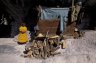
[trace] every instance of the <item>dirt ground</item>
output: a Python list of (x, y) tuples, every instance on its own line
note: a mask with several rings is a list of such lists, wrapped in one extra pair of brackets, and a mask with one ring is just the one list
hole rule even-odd
[(62, 53), (57, 55), (56, 55), (52, 57), (50, 57), (46, 59), (42, 59), (28, 58), (24, 58), (19, 55), (21, 55), (23, 50), (24, 50), (25, 45), (18, 45), (15, 41), (14, 43), (13, 38), (0, 38), (0, 63), (7, 63), (5, 62), (10, 63), (95, 63), (96, 61), (96, 53), (95, 55), (96, 51), (96, 38), (95, 40), (96, 35), (96, 31), (87, 31), (89, 30), (85, 31), (85, 33), (84, 37), (82, 37), (78, 39), (68, 39), (66, 40), (67, 42), (68, 47), (64, 49), (60, 49), (56, 51), (58, 52), (58, 51)]

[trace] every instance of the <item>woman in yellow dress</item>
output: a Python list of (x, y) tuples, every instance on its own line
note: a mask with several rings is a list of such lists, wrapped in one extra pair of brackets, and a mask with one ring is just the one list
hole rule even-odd
[(19, 28), (19, 29), (18, 42), (19, 44), (23, 44), (27, 42), (28, 42), (28, 36), (26, 32), (27, 32), (27, 26), (26, 28), (25, 23), (24, 24), (23, 22)]

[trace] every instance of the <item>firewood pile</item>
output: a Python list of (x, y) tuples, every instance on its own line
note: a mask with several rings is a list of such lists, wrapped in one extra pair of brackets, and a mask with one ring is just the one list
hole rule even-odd
[(59, 49), (59, 45), (60, 45), (59, 41), (60, 37), (59, 36), (55, 36), (51, 37), (43, 36), (41, 37), (37, 36), (30, 44), (32, 45), (26, 45), (24, 53), (24, 57), (28, 57), (32, 58), (32, 57), (44, 59), (49, 57), (52, 56), (57, 55), (55, 54), (60, 54), (60, 52), (54, 52)]

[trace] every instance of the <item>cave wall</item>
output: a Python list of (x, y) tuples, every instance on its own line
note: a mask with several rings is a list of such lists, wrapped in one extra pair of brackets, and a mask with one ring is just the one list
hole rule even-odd
[[(26, 22), (26, 23), (28, 27), (28, 29), (33, 31), (33, 27), (36, 25), (37, 21), (38, 21), (36, 16), (38, 15), (33, 13), (37, 13), (39, 12), (33, 10), (36, 10), (35, 7), (40, 4), (40, 5), (50, 7), (56, 7), (58, 5), (62, 7), (64, 7), (69, 6), (67, 7), (71, 6), (71, 1), (73, 0), (0, 0), (0, 7), (1, 11), (4, 10), (6, 10), (4, 11), (8, 13), (8, 15), (9, 15), (14, 19), (10, 20), (12, 21), (11, 32), (11, 37), (14, 37), (17, 33), (18, 35), (18, 28), (20, 24), (22, 21)], [(96, 25), (95, 26), (96, 22), (95, 16), (96, 14), (95, 12), (96, 8), (95, 10), (96, 6), (96, 3), (95, 5), (96, 1), (96, 0), (75, 0), (75, 2), (80, 1), (84, 2), (83, 3), (83, 7), (85, 7), (85, 11), (84, 12), (88, 15), (90, 16), (87, 18), (91, 18), (88, 20), (89, 27), (88, 25), (88, 28), (92, 28), (93, 26), (93, 30), (94, 29)], [(84, 19), (86, 18), (82, 18), (82, 21), (88, 21)]]

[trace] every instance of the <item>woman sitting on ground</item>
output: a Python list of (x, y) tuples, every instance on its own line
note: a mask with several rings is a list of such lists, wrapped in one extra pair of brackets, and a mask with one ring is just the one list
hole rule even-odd
[(19, 44), (23, 44), (28, 42), (28, 36), (26, 32), (27, 32), (27, 26), (26, 28), (25, 23), (22, 23), (20, 27), (19, 28), (18, 41)]

